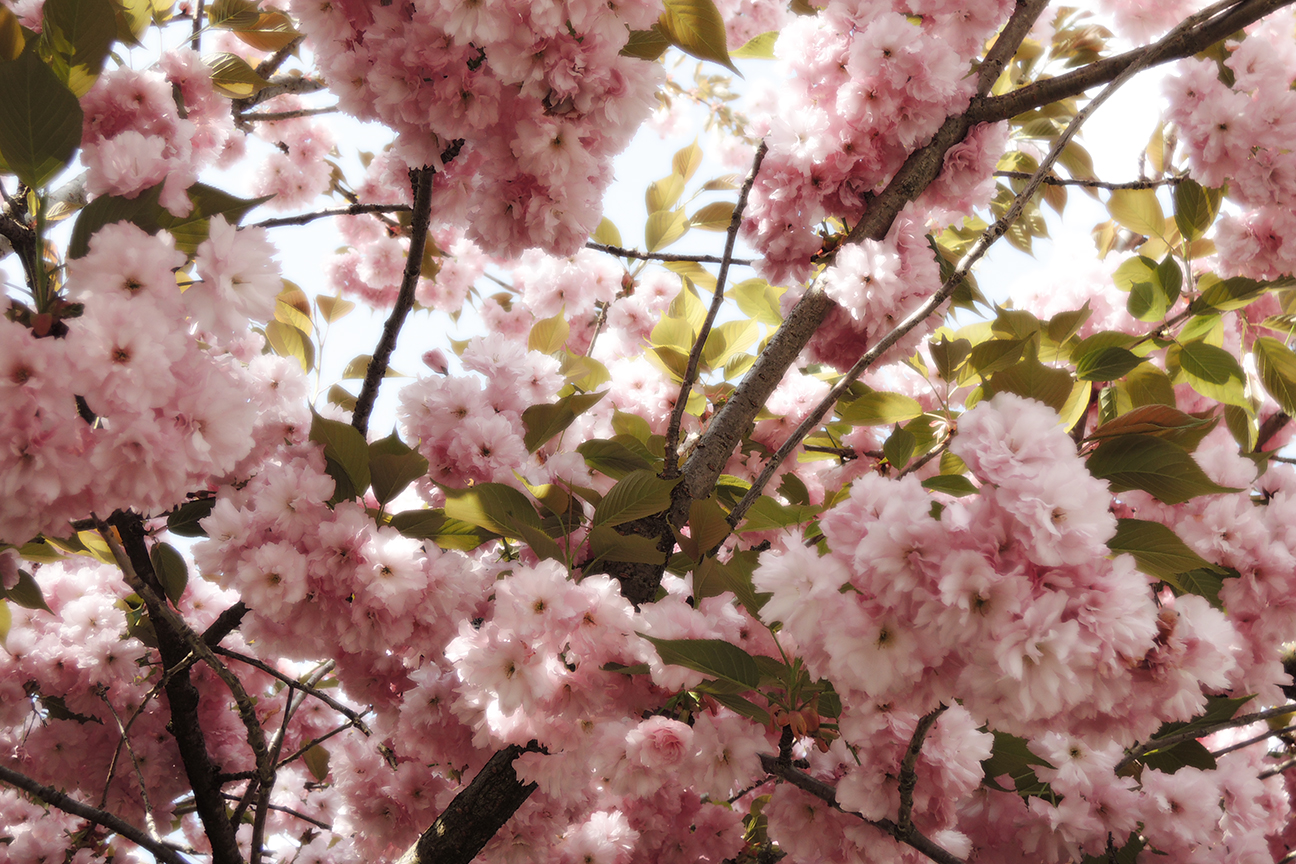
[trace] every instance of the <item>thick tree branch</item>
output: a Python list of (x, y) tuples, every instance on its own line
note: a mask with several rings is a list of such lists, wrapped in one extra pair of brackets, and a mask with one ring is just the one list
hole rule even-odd
[(976, 96), (984, 96), (988, 94), (1034, 25), (1036, 20), (1048, 4), (1049, 0), (1017, 0), (1016, 7), (989, 50), (978, 71)]
[(680, 389), (668, 423), (664, 447), (666, 462), (662, 475), (664, 479), (672, 479), (679, 475), (678, 456), (679, 432), (689, 395), (696, 378), (704, 347), (724, 300), (724, 290), (738, 233), (750, 193), (768, 149), (766, 142), (762, 140), (755, 153), (751, 170), (743, 184), (728, 227), (725, 247), (710, 307), (690, 352)]
[(513, 761), (523, 752), (537, 752), (540, 748), (533, 743), (525, 748), (513, 744), (496, 752), (470, 783), (457, 795), (446, 809), (399, 860), (397, 864), (468, 864), (481, 850), (537, 787), (534, 783), (524, 785), (519, 781), (513, 768)]
[(1006, 119), (1053, 102), (1079, 95), (1087, 90), (1114, 80), (1126, 69), (1136, 64), (1151, 66), (1191, 56), (1268, 15), (1292, 4), (1295, 0), (1228, 0), (1215, 4), (1188, 18), (1159, 42), (1098, 61), (1070, 73), (1038, 81), (1005, 94), (974, 103), (969, 113), (972, 122), (993, 122)]
[[(730, 525), (735, 526), (761, 493), (783, 462), (820, 422), (849, 386), (901, 339), (937, 310), (953, 293), (977, 262), (1017, 219), (1060, 157), (1064, 149), (1088, 118), (1127, 81), (1156, 60), (1164, 44), (1173, 44), (1179, 29), (1189, 26), (1186, 21), (1120, 72), (1103, 90), (1075, 115), (1022, 189), (1015, 197), (1002, 217), (988, 227), (968, 251), (947, 281), (929, 298), (866, 351), (797, 427), (768, 461), (750, 488), (728, 516)], [(879, 202), (888, 197), (890, 186), (878, 198)], [(907, 162), (901, 174), (910, 166)]]
[[(227, 816), (217, 777), (217, 769), (206, 750), (205, 735), (198, 719), (199, 692), (191, 680), (188, 666), (191, 652), (181, 635), (175, 631), (168, 619), (161, 615), (154, 616), (150, 605), (150, 619), (153, 623), (165, 672), (165, 686), (171, 717), (168, 727), (175, 739), (194, 797), (195, 806), (212, 849), (213, 864), (242, 864), (233, 826)], [(157, 591), (148, 591), (155, 604), (161, 590), (146, 549), (143, 521), (138, 515), (119, 512), (110, 517), (110, 523), (119, 531), (137, 583), (149, 582)]]
[(186, 860), (168, 845), (151, 837), (144, 831), (126, 822), (116, 815), (87, 805), (54, 788), (41, 784), (29, 777), (0, 763), (0, 781), (7, 783), (58, 809), (108, 829), (147, 850), (159, 860), (168, 864), (189, 864)]
[[(641, 252), (617, 246), (605, 245), (591, 241), (586, 243), (585, 248), (603, 252), (619, 257), (649, 261), (707, 263), (723, 264), (725, 259), (717, 256), (664, 253), (653, 253)], [(753, 260), (747, 259), (730, 258), (730, 264), (742, 266), (749, 266), (753, 264)]]
[(401, 204), (354, 204), (347, 207), (290, 216), (267, 219), (244, 227), (259, 228), (268, 228), (295, 225), (304, 225), (322, 218), (337, 216), (369, 214), (378, 214), (398, 212), (410, 212), (412, 207)]
[(430, 165), (410, 171), (414, 205), (408, 254), (398, 298), (384, 326), (382, 334), (369, 364), (353, 414), (352, 425), (363, 434), (367, 432), (367, 424), (381, 383), (387, 370), (389, 361), (405, 319), (413, 308), (415, 291), (422, 269), (422, 263), (430, 219), (432, 183), (435, 170)]

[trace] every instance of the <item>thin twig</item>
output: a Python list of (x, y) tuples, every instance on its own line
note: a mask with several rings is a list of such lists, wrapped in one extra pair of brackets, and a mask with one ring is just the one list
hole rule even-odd
[(335, 105), (316, 108), (306, 108), (288, 111), (272, 112), (256, 112), (243, 114), (239, 116), (240, 121), (274, 122), (279, 121), (339, 112), (341, 108)]
[(58, 809), (109, 829), (147, 850), (159, 860), (168, 864), (189, 864), (174, 849), (112, 813), (85, 804), (52, 787), (46, 786), (0, 763), (0, 780), (9, 784)]
[(944, 285), (867, 351), (858, 360), (793, 432), (766, 464), (756, 480), (728, 517), (729, 523), (736, 526), (749, 507), (756, 501), (774, 473), (807, 435), (820, 424), (821, 420), (855, 380), (897, 342), (938, 309), (965, 279), (971, 268), (1006, 231), (1021, 213), (1079, 128), (1116, 90), (1159, 56), (1158, 46), (1163, 46), (1179, 33), (1182, 24), (1127, 67), (1080, 111), (1057, 138), (1052, 148), (1003, 216), (987, 228), (969, 250)]
[(1286, 705), (1219, 722), (1204, 725), (1187, 731), (1175, 733), (1159, 738), (1153, 738), (1130, 751), (1113, 769), (1116, 774), (1150, 752), (1165, 749), (1187, 740), (1196, 740), (1224, 729), (1241, 727), (1273, 717), (1292, 713), (1296, 706)]
[(276, 678), (290, 688), (315, 697), (345, 717), (366, 736), (371, 736), (371, 731), (362, 719), (363, 713), (349, 708), (315, 687), (305, 684), (290, 677), (257, 659), (222, 647), (213, 647), (214, 652), (254, 667)]
[[(697, 255), (641, 252), (617, 246), (605, 245), (590, 241), (585, 244), (585, 248), (603, 252), (619, 257), (649, 261), (676, 262), (708, 263), (723, 264), (725, 258), (708, 255)], [(731, 258), (729, 263), (740, 266), (751, 266), (754, 262), (750, 259)]]
[[(333, 831), (332, 825), (321, 821), (293, 809), (281, 805), (269, 804), (267, 809), (282, 812), (293, 816), (309, 823), (326, 831)], [(222, 793), (225, 798), (232, 801), (239, 800), (239, 796), (229, 793)]]
[(905, 837), (913, 831), (912, 816), (913, 796), (917, 781), (916, 762), (924, 740), (931, 728), (948, 707), (943, 704), (921, 718), (916, 726), (902, 761), (898, 778), (899, 800), (899, 808), (896, 826)]
[[(1113, 191), (1120, 190), (1130, 190), (1151, 189), (1166, 185), (1177, 185), (1187, 178), (1179, 176), (1115, 183), (1095, 180), (1064, 178), (1051, 175), (1042, 179), (1042, 185), (1063, 186), (1078, 186), (1088, 188), (1096, 188)], [(1026, 172), (1000, 170), (994, 172), (994, 176), (1011, 179), (1028, 180), (1032, 175)]]
[(1279, 763), (1273, 767), (1262, 772), (1257, 777), (1262, 780), (1280, 774), (1296, 766), (1296, 757), (1291, 757)]
[(354, 723), (349, 722), (340, 725), (321, 735), (301, 744), (294, 752), (277, 763), (276, 767), (281, 768), (300, 758), (312, 748), (354, 727)]
[(1264, 733), (1223, 748), (1219, 750), (1211, 752), (1211, 756), (1217, 758), (1224, 755), (1264, 741), (1270, 738), (1289, 733), (1296, 732), (1296, 725), (1290, 725), (1279, 729), (1269, 730)]
[(370, 214), (381, 214), (397, 212), (409, 212), (413, 209), (409, 205), (397, 204), (354, 204), (347, 207), (315, 212), (293, 216), (267, 219), (244, 227), (257, 228), (267, 228), (294, 225), (304, 225), (319, 219), (335, 216)]
[(118, 727), (121, 741), (125, 746), (134, 768), (139, 787), (147, 830), (154, 839), (161, 843), (161, 838), (157, 829), (143, 774), (129, 737), (128, 732), (120, 716), (107, 696), (107, 688), (101, 685), (96, 690), (96, 694), (109, 709)]
[(743, 215), (750, 193), (768, 149), (766, 142), (762, 140), (756, 151), (751, 170), (745, 180), (732, 213), (721, 263), (709, 310), (691, 349), (676, 401), (671, 413), (665, 437), (664, 449), (666, 460), (662, 477), (669, 480), (679, 475), (678, 454), (679, 432), (689, 395), (697, 375), (704, 347), (712, 328), (714, 321), (723, 305), (725, 284)]
[[(410, 246), (397, 300), (384, 326), (381, 337), (366, 371), (364, 381), (353, 412), (352, 426), (364, 434), (367, 430), (368, 420), (405, 318), (413, 308), (415, 291), (422, 271), (422, 263), (430, 219), (432, 183), (436, 168), (429, 166), (410, 170), (414, 206), (410, 234)], [(463, 144), (461, 139), (448, 147), (441, 155), (443, 164), (454, 158)]]
[(918, 459), (909, 464), (897, 474), (897, 480), (920, 469), (934, 459), (938, 457), (948, 449), (952, 440), (952, 436), (947, 435), (940, 443)]
[(911, 827), (906, 836), (901, 836), (899, 826), (887, 819), (870, 819), (855, 811), (846, 810), (837, 801), (834, 787), (807, 774), (789, 765), (783, 765), (776, 756), (763, 753), (759, 755), (765, 773), (786, 780), (809, 794), (822, 800), (840, 812), (853, 816), (900, 842), (910, 846), (940, 864), (965, 864), (962, 860)]

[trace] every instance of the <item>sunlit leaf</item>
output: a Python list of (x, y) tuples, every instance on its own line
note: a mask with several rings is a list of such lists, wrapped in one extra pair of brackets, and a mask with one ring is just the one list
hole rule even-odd
[(671, 43), (687, 53), (699, 59), (715, 62), (742, 76), (730, 59), (726, 44), (726, 36), (723, 18), (712, 0), (665, 0), (663, 13), (658, 25)]
[(260, 75), (243, 59), (230, 53), (221, 53), (203, 58), (206, 65), (211, 69), (210, 80), (216, 91), (232, 99), (242, 99), (249, 98), (268, 85), (267, 81)]
[(78, 100), (29, 46), (18, 59), (0, 63), (0, 154), (9, 168), (28, 187), (40, 188), (62, 171), (71, 160), (81, 141), (83, 114)]
[(716, 231), (727, 231), (731, 225), (734, 209), (734, 204), (730, 202), (715, 202), (706, 205), (701, 208), (690, 217), (690, 225), (701, 230)]
[(1177, 504), (1200, 495), (1239, 491), (1233, 488), (1223, 487), (1210, 480), (1187, 452), (1171, 443), (1153, 436), (1134, 434), (1109, 439), (1100, 445), (1087, 460), (1087, 468), (1094, 477), (1108, 480), (1113, 492), (1142, 489), (1167, 504)]
[(523, 410), (522, 419), (525, 428), (524, 443), (529, 453), (534, 452), (569, 426), (576, 418), (602, 399), (607, 391), (596, 393), (577, 393), (562, 398), (553, 404), (534, 405)]
[(680, 477), (669, 481), (659, 478), (649, 470), (636, 470), (625, 476), (610, 490), (603, 497), (594, 510), (593, 525), (615, 526), (662, 512), (670, 506), (672, 489), (680, 482)]
[(1199, 394), (1218, 401), (1246, 407), (1248, 403), (1245, 394), (1246, 376), (1238, 361), (1226, 350), (1199, 341), (1168, 347), (1166, 354), (1166, 366), (1173, 380), (1178, 372)]
[(1108, 210), (1117, 223), (1137, 234), (1149, 236), (1159, 236), (1164, 232), (1165, 220), (1164, 213), (1153, 189), (1119, 189), (1112, 192), (1108, 204)]
[(775, 59), (774, 48), (779, 36), (779, 31), (768, 31), (752, 38), (743, 45), (730, 53), (731, 58), (758, 59)]
[(645, 228), (645, 242), (649, 252), (656, 252), (675, 242), (686, 233), (689, 227), (689, 221), (683, 211), (660, 210), (649, 215)]
[(1296, 416), (1296, 354), (1280, 341), (1269, 337), (1259, 337), (1252, 346), (1258, 371), (1264, 387), (1289, 416)]

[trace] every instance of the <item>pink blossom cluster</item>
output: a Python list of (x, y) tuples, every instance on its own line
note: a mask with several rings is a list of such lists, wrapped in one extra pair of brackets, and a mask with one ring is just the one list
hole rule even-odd
[[(763, 554), (754, 584), (773, 595), (761, 613), (768, 622), (779, 621), (814, 674), (833, 680), (845, 709), (839, 723), (843, 740), (855, 747), (882, 748), (876, 760), (830, 759), (821, 769), (839, 778), (839, 797), (872, 818), (895, 818), (897, 801), (892, 770), (918, 716), (943, 703), (967, 711), (963, 742), (950, 752), (988, 752), (973, 731), (981, 725), (1028, 738), (1045, 759), (1066, 742), (1093, 756), (1081, 775), (1059, 770), (1038, 775), (1069, 790), (1061, 806), (1033, 797), (1016, 824), (1019, 831), (1036, 835), (1043, 861), (1102, 850), (1109, 832), (1124, 838), (1136, 818), (1171, 827), (1163, 795), (1192, 797), (1193, 774), (1150, 776), (1143, 789), (1110, 771), (1125, 747), (1152, 734), (1164, 721), (1186, 721), (1200, 712), (1209, 694), (1262, 691), (1273, 695), (1285, 676), (1271, 653), (1261, 670), (1248, 671), (1247, 645), (1282, 641), (1275, 629), (1244, 639), (1246, 611), (1288, 589), (1284, 580), (1260, 595), (1243, 580), (1231, 580), (1228, 619), (1200, 596), (1154, 596), (1149, 581), (1126, 555), (1110, 559), (1106, 543), (1116, 529), (1107, 484), (1090, 476), (1052, 408), (1002, 393), (961, 416), (952, 449), (981, 485), (977, 496), (946, 501), (938, 516), (930, 514), (930, 497), (914, 478), (860, 477), (851, 488), (850, 500), (820, 518), (829, 554), (796, 544)], [(1007, 793), (975, 792), (979, 757), (933, 785), (959, 791), (942, 801), (930, 830), (953, 830), (981, 796)], [(1222, 845), (1230, 832), (1248, 834), (1247, 845), (1263, 844), (1275, 813), (1285, 813), (1285, 798), (1254, 788), (1249, 794), (1269, 801), (1269, 816), (1254, 825), (1220, 827), (1218, 815), (1190, 845)], [(1197, 512), (1231, 507), (1245, 496), (1202, 498)], [(1285, 497), (1251, 529), (1259, 540), (1262, 525), (1282, 523)], [(936, 759), (942, 749), (928, 741), (921, 757)], [(979, 846), (978, 828), (959, 827)], [(1290, 579), (1291, 566), (1272, 579)], [(1224, 782), (1213, 774), (1204, 783)]]
[(1296, 132), (1296, 95), (1289, 86), (1296, 77), (1296, 49), (1290, 37), (1293, 17), (1288, 13), (1275, 15), (1249, 29), (1242, 41), (1228, 43), (1229, 54), (1224, 64), (1232, 78), (1231, 86), (1223, 81), (1214, 60), (1185, 60), (1165, 86), (1170, 108), (1165, 116), (1177, 126), (1194, 175), (1205, 187), (1228, 186), (1228, 196), (1242, 208), (1240, 212), (1222, 214), (1215, 236), (1222, 270), (1267, 280), (1296, 270), (1291, 238), (1296, 237), (1296, 218), (1292, 214), (1296, 193), (1296, 157), (1289, 145)]
[[(830, 2), (815, 16), (798, 17), (783, 28), (775, 50), (791, 78), (756, 99), (755, 129), (770, 145), (745, 215), (744, 229), (762, 255), (769, 280), (781, 284), (806, 278), (822, 241), (811, 229), (821, 221), (834, 216), (853, 226), (865, 212), (867, 196), (881, 188), (915, 149), (924, 146), (946, 117), (964, 108), (975, 87), (975, 77), (967, 75), (969, 62), (982, 50), (982, 42), (1007, 16), (1011, 3), (921, 2), (870, 0), (866, 2)], [(932, 188), (930, 206), (957, 212), (985, 202), (992, 188), (986, 183), (1004, 144), (1004, 129), (981, 127), (958, 150), (946, 155), (945, 178)]]
[[(247, 328), (249, 317), (263, 321), (272, 317), (280, 282), (268, 242), (254, 231), (237, 234), (219, 216), (212, 221), (211, 238), (200, 246), (195, 263), (201, 279), (182, 293), (172, 272), (186, 263), (167, 233), (151, 236), (127, 222), (108, 225), (94, 235), (87, 255), (68, 263), (68, 296), (85, 305), (83, 316), (69, 320), (66, 337), (38, 338), (20, 323), (0, 319), (0, 395), (7, 409), (0, 416), (0, 466), (5, 504), (0, 505), (0, 538), (20, 544), (38, 533), (66, 536), (70, 519), (130, 508), (146, 513), (168, 510), (192, 492), (258, 458), (306, 419), (302, 374), (274, 358), (240, 362), (249, 352), (231, 339)], [(210, 341), (201, 343), (194, 326)]]
[[(216, 160), (235, 133), (227, 101), (216, 94), (210, 84), (210, 71), (192, 50), (177, 49), (164, 53), (160, 71), (137, 71), (124, 67), (105, 72), (81, 101), (84, 116), (80, 158), (88, 170), (87, 189), (92, 195), (111, 194), (132, 198), (162, 182), (161, 204), (176, 215), (187, 215), (192, 205), (186, 193), (202, 168)], [(177, 93), (183, 101), (183, 115), (176, 101)]]
[[(660, 67), (618, 54), (632, 31), (652, 27), (661, 6), (641, 0), (615, 5), (580, 0), (544, 5), (498, 1), (470, 4), (425, 0), (384, 5), (348, 0), (336, 3), (294, 2), (291, 8), (315, 47), (317, 61), (345, 109), (361, 118), (380, 120), (400, 133), (400, 158), (410, 167), (438, 167), (433, 209), (469, 227), (469, 237), (493, 252), (514, 254), (534, 245), (567, 254), (579, 248), (599, 221), (602, 193), (611, 178), (610, 163), (651, 110)], [(441, 155), (456, 141), (464, 142), (458, 155), (442, 171)]]

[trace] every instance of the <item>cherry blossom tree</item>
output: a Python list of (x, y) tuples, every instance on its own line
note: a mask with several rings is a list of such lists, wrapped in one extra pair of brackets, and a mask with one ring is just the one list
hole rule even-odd
[[(1289, 0), (1105, 2), (1092, 11), (1031, 0), (694, 0), (526, 3), (442, 0), (187, 0), (1, 0), (0, 5), (0, 248), (17, 276), (0, 328), (0, 857), (13, 862), (685, 862), (1250, 862), (1295, 860), (1292, 643), (1296, 641), (1296, 473), (1282, 453), (1296, 409), (1296, 20)], [(973, 268), (1000, 241), (1027, 252), (1076, 193), (1102, 200), (1111, 218), (1094, 228), (1095, 253), (1021, 296), (990, 303)], [(644, 241), (627, 244), (603, 203), (615, 158), (648, 122), (687, 109), (705, 112), (711, 137), (675, 152), (669, 174), (647, 187)], [(1165, 74), (1159, 129), (1128, 177), (1099, 179), (1077, 132), (1112, 92), (1154, 68)], [(334, 219), (345, 244), (309, 292), (281, 272), (274, 230)], [(380, 339), (335, 382), (321, 381), (327, 331), (361, 303), (387, 316)], [(392, 129), (391, 145), (363, 154), (342, 114)], [(392, 377), (397, 340), (426, 354), (418, 378)], [(689, 232), (715, 231), (713, 255), (667, 251)], [(735, 59), (773, 70), (737, 100)], [(466, 342), (444, 335), (461, 314), (482, 322)], [(373, 413), (378, 393), (396, 390), (396, 415)], [(243, 177), (254, 198), (225, 190), (216, 175)]]

